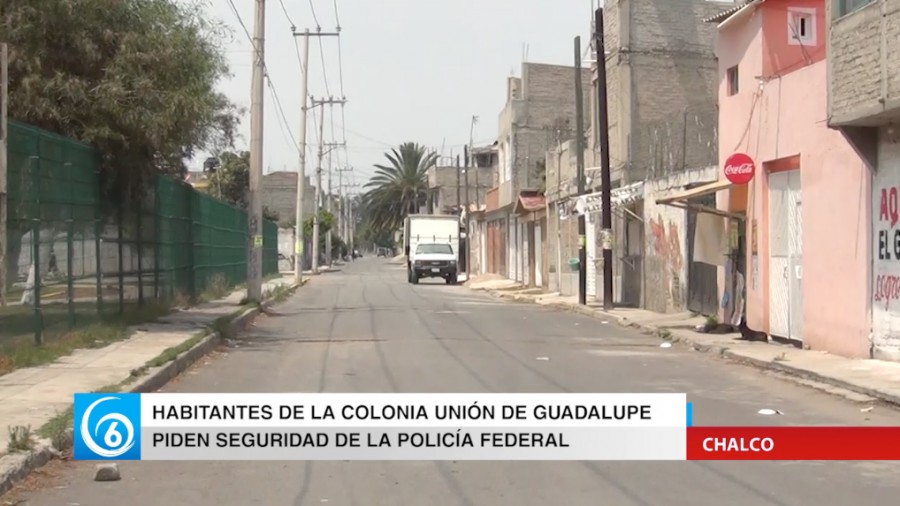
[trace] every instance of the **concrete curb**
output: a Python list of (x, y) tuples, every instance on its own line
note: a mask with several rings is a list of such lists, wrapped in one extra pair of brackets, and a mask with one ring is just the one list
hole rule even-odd
[[(900, 396), (836, 378), (823, 375), (810, 370), (790, 365), (790, 363), (773, 360), (764, 360), (734, 351), (728, 346), (706, 343), (682, 334), (677, 330), (671, 330), (650, 325), (634, 322), (625, 317), (608, 313), (602, 310), (584, 306), (561, 303), (538, 304), (534, 296), (525, 296), (493, 290), (486, 290), (493, 297), (521, 302), (528, 302), (564, 311), (572, 312), (615, 323), (620, 326), (635, 329), (643, 333), (656, 336), (664, 340), (689, 346), (696, 351), (716, 355), (742, 365), (754, 367), (758, 369), (774, 371), (788, 376), (821, 384), (825, 386), (834, 387), (873, 398), (891, 405), (900, 406)], [(833, 390), (818, 387), (804, 382), (803, 385), (833, 394)]]
[[(36, 440), (34, 449), (28, 453), (7, 454), (0, 459), (0, 496), (9, 491), (15, 484), (28, 476), (31, 472), (44, 466), (51, 460), (59, 456), (60, 452), (71, 447), (73, 440), (73, 431), (70, 427), (58, 442), (62, 448), (56, 449), (50, 440), (42, 439)], [(165, 364), (149, 371), (133, 385), (124, 390), (129, 393), (146, 393), (154, 391), (164, 386), (218, 346), (222, 341), (222, 336), (213, 331), (207, 335), (196, 344)], [(275, 303), (275, 297), (271, 297), (261, 303), (258, 307), (250, 308), (232, 313), (229, 325), (231, 331), (236, 332), (242, 330), (263, 311)], [(309, 278), (304, 277), (301, 283), (292, 283), (289, 287), (289, 294), (308, 283)]]

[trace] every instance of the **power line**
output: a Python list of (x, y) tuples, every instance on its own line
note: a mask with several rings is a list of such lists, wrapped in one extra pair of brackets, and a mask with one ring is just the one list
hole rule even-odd
[(294, 145), (295, 149), (300, 150), (285, 114), (281, 102), (274, 85), (268, 75), (266, 75), (268, 86), (273, 97), (279, 114), (279, 124), (281, 127), (283, 135), (285, 134), (285, 130), (286, 128), (289, 143)]
[(309, 0), (309, 5), (311, 9), (313, 19), (317, 26), (317, 28), (320, 28), (321, 26), (318, 20), (315, 9), (314, 5), (313, 0)]
[(338, 30), (340, 30), (340, 24), (339, 15), (338, 11), (337, 0), (333, 0), (333, 4), (334, 8), (336, 23)]
[[(290, 140), (299, 153), (299, 146), (294, 137), (279, 97), (274, 83), (269, 74), (266, 63), (263, 58), (262, 64), (265, 78), (268, 86), (273, 96), (279, 115), (279, 125), (282, 130), (282, 135), (289, 135)], [(243, 30), (250, 43), (257, 58), (261, 57), (259, 49), (256, 45), (252, 36), (235, 5), (233, 0), (228, 0), (228, 4)], [(285, 7), (282, 1), (280, 0), (283, 9)], [(285, 8), (285, 15), (288, 15)]]
[(279, 0), (279, 3), (284, 14), (287, 20), (290, 24), (293, 32), (296, 25), (294, 23), (284, 3), (284, 0)]

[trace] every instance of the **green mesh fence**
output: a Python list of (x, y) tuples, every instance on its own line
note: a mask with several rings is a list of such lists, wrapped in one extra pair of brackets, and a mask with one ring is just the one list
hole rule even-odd
[[(6, 363), (25, 346), (51, 344), (109, 318), (123, 324), (142, 320), (171, 306), (220, 296), (246, 280), (247, 245), (247, 213), (198, 191), (182, 181), (162, 176), (142, 200), (119, 205), (105, 199), (100, 190), (98, 153), (91, 147), (28, 125), (9, 122), (7, 227), (5, 240), (5, 305), (0, 308), (0, 375)], [(277, 225), (267, 221), (264, 226), (263, 277), (277, 273)]]

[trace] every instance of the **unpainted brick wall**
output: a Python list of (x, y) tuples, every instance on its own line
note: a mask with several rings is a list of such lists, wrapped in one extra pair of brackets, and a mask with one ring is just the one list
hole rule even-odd
[[(719, 2), (704, 0), (622, 0), (608, 3), (604, 17), (610, 134), (610, 161), (616, 180), (625, 169), (624, 183), (642, 180), (663, 160), (678, 161), (665, 164), (668, 170), (705, 166), (708, 160), (715, 159), (715, 141), (709, 149), (709, 139), (714, 139), (717, 120), (716, 100), (718, 78), (717, 64), (714, 56), (715, 24), (700, 21), (735, 5), (731, 2)], [(684, 130), (684, 119), (686, 112), (694, 121), (689, 126), (687, 143), (677, 133)]]
[[(532, 63), (523, 64), (522, 91), (525, 104), (520, 113), (515, 115), (515, 140), (513, 169), (516, 191), (541, 187), (538, 165), (545, 162), (546, 152), (557, 145), (557, 139), (563, 142), (573, 138), (576, 130), (575, 67)], [(584, 126), (586, 130), (590, 124), (591, 69), (582, 69), (581, 77), (582, 81)]]
[[(900, 96), (900, 46), (900, 2), (878, 0), (872, 4), (832, 21), (829, 31), (828, 52), (830, 72), (829, 95), (829, 114), (835, 121), (842, 122), (863, 118), (882, 108), (881, 100), (897, 100)], [(886, 75), (887, 96), (882, 98), (882, 82)], [(834, 0), (828, 0), (828, 13), (835, 13)], [(882, 40), (886, 43), (886, 52), (882, 55)]]
[[(272, 172), (263, 176), (262, 184), (263, 196), (263, 205), (279, 215), (279, 221), (289, 221), (295, 217), (296, 210), (297, 172)], [(307, 176), (304, 194), (304, 216), (308, 217), (313, 215), (315, 208), (315, 190)]]

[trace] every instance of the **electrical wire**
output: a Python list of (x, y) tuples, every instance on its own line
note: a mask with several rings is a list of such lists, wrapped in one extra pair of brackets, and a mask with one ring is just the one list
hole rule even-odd
[(233, 13), (236, 17), (246, 36), (250, 42), (256, 57), (260, 59), (263, 68), (264, 78), (273, 96), (280, 120), (279, 126), (282, 127), (282, 133), (285, 134), (285, 128), (291, 142), (299, 154), (299, 147), (292, 133), (274, 83), (269, 74), (266, 63), (249, 30), (236, 7), (233, 0), (227, 0), (230, 7)]
[(285, 5), (284, 0), (279, 0), (279, 3), (284, 14), (287, 20), (291, 26), (292, 31), (294, 31), (296, 27)]
[(320, 26), (316, 13), (313, 0), (309, 0), (309, 4), (312, 14), (313, 19), (317, 26), (317, 28), (320, 28), (321, 24)]

